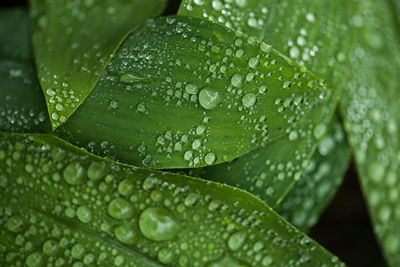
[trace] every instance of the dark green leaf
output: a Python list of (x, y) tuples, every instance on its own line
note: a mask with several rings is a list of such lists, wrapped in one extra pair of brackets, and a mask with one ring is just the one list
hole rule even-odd
[(328, 133), (320, 142), (317, 150), (314, 154), (312, 159), (300, 178), (295, 184), (292, 189), (280, 204), (275, 209), (279, 214), (289, 221), (299, 229), (306, 232), (316, 223), (320, 215), (331, 200), (336, 192), (342, 181), (349, 164), (350, 156), (350, 150), (347, 144), (341, 124), (336, 118), (331, 123)]
[(52, 136), (7, 134), (2, 133), (0, 139), (0, 262), (2, 266), (13, 264), (30, 266), (59, 265), (75, 266), (81, 264), (96, 266), (193, 266), (327, 266), (342, 266), (339, 261), (318, 245), (284, 221), (262, 202), (244, 191), (199, 179), (141, 169), (127, 165), (119, 164), (93, 156)]
[(157, 168), (173, 168), (196, 167), (224, 162), (238, 157), (290, 133), (295, 127), (322, 107), (327, 105), (331, 108), (335, 103), (336, 93), (304, 69), (298, 66), (266, 44), (255, 39), (204, 20), (177, 16), (152, 20), (129, 36), (118, 51), (88, 99), (58, 132), (60, 136), (101, 155), (106, 155), (125, 162)]
[(99, 1), (89, 0), (82, 1), (78, 0), (30, 0), (30, 12), (32, 19), (32, 35), (36, 64), (42, 88), (45, 95), (53, 129), (62, 124), (83, 102), (95, 85), (119, 44), (132, 29), (149, 18), (160, 14), (165, 6), (165, 0), (145, 0), (127, 1), (103, 0)]
[(28, 25), (29, 21), (26, 11), (22, 9), (5, 9), (0, 11), (0, 129), (9, 131), (30, 132), (50, 129), (50, 122), (47, 114), (45, 101), (40, 86), (37, 81), (30, 46)]
[(349, 135), (349, 139), (355, 153), (355, 157), (360, 175), (361, 185), (368, 203), (375, 231), (388, 261), (391, 266), (400, 266), (400, 208), (399, 204), (400, 192), (400, 141), (399, 137), (400, 121), (399, 104), (400, 90), (400, 43), (398, 34), (388, 1), (382, 1), (366, 0), (360, 1), (352, 0), (347, 9), (349, 20), (350, 37), (342, 40), (347, 49), (343, 51), (346, 69), (341, 79), (345, 91), (341, 103), (341, 107), (345, 120), (345, 128)]

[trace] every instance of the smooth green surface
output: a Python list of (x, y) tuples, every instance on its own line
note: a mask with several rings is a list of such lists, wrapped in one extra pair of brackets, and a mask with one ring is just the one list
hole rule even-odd
[[(193, 178), (167, 173), (145, 170), (127, 165), (118, 164), (89, 154), (54, 137), (45, 135), (23, 135), (2, 133), (0, 139), (0, 265), (8, 264), (35, 266), (62, 263), (71, 267), (80, 262), (90, 265), (103, 266), (270, 266), (342, 266), (339, 261), (318, 245), (284, 221), (262, 202), (246, 192), (230, 187)], [(92, 165), (103, 166), (104, 173), (95, 179), (89, 173)], [(81, 178), (79, 183), (70, 181), (71, 174)], [(115, 217), (116, 212), (130, 215)]]
[(300, 178), (294, 185), (290, 191), (279, 205), (273, 209), (303, 232), (308, 232), (312, 226), (317, 223), (319, 217), (333, 197), (341, 184), (349, 164), (350, 156), (350, 150), (345, 138), (344, 132), (340, 122), (335, 118), (331, 123), (326, 136), (319, 142), (317, 150)]
[[(155, 168), (174, 168), (197, 167), (229, 161), (288, 134), (307, 118), (326, 106), (329, 113), (337, 92), (263, 42), (205, 20), (175, 16), (149, 21), (130, 35), (121, 46), (92, 93), (79, 109), (56, 134), (97, 154), (104, 155), (125, 162)], [(259, 62), (254, 65), (254, 58)]]
[[(178, 13), (182, 15), (208, 19), (256, 37), (274, 47), (297, 63), (306, 67), (341, 90), (336, 81), (343, 73), (343, 67), (339, 64), (343, 57), (341, 53), (341, 41), (347, 32), (346, 17), (342, 10), (346, 7), (345, 1), (311, 0), (281, 1), (253, 0), (224, 2), (219, 0), (209, 1), (183, 0)], [(313, 155), (319, 139), (325, 135), (334, 105), (321, 108), (316, 112), (310, 115), (300, 127), (290, 132), (288, 136), (250, 153), (232, 162), (207, 168), (200, 175), (205, 178), (237, 186), (255, 194), (272, 206), (278, 204), (284, 197), (296, 180), (305, 178), (300, 175), (313, 156), (311, 162), (319, 160), (319, 155)], [(339, 146), (348, 146), (343, 138)], [(342, 172), (343, 166), (338, 166), (336, 172)], [(306, 181), (299, 181), (296, 183), (306, 183)], [(249, 65), (257, 63), (249, 61)]]
[(342, 85), (345, 89), (341, 102), (341, 110), (344, 116), (344, 124), (349, 136), (350, 144), (353, 148), (363, 190), (369, 207), (374, 229), (390, 266), (400, 266), (400, 211), (399, 207), (400, 183), (400, 145), (399, 132), (400, 126), (399, 101), (400, 78), (399, 74), (400, 64), (400, 45), (399, 34), (396, 28), (395, 20), (392, 16), (392, 8), (387, 1), (364, 0), (360, 1), (352, 0), (347, 10), (352, 12), (349, 16), (350, 33), (349, 38), (342, 40), (348, 49), (344, 50), (346, 71), (342, 79)]
[(30, 48), (29, 31), (28, 27), (29, 23), (27, 12), (23, 9), (15, 9), (8, 9), (0, 10), (0, 129), (9, 131), (26, 132), (32, 132), (46, 130), (50, 129), (50, 122), (47, 114), (46, 105), (43, 94), (35, 76), (36, 76), (32, 55)]
[(38, 75), (45, 96), (53, 130), (59, 126), (82, 104), (97, 82), (118, 46), (128, 33), (147, 19), (158, 15), (163, 11), (166, 0), (126, 0), (122, 1), (108, 0), (93, 1), (89, 0), (82, 1), (78, 0), (30, 0), (30, 9), (33, 46)]

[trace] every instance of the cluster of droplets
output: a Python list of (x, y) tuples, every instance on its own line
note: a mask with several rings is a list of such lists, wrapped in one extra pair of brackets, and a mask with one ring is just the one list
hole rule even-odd
[[(209, 27), (207, 22), (180, 17), (169, 17), (149, 22), (143, 27), (129, 36), (107, 68), (107, 72), (86, 102), (98, 105), (95, 99), (107, 97), (108, 101), (104, 101), (105, 108), (117, 117), (120, 113), (126, 120), (125, 105), (133, 106), (136, 110), (129, 114), (128, 120), (134, 123), (173, 114), (157, 131), (143, 132), (147, 139), (139, 139), (140, 135), (130, 135), (128, 148), (137, 154), (141, 165), (156, 166), (160, 162), (174, 166), (177, 156), (179, 161), (187, 162), (188, 166), (210, 165), (219, 162), (229, 160), (238, 155), (243, 154), (278, 137), (290, 132), (296, 123), (318, 104), (326, 100), (329, 93), (322, 83), (273, 50), (270, 46), (238, 32), (227, 31), (223, 27), (216, 25)], [(215, 135), (214, 130), (222, 127), (231, 129), (227, 133), (232, 135), (229, 141), (237, 143), (238, 150), (234, 153), (220, 152), (217, 145), (227, 141)], [(99, 137), (103, 140), (92, 140), (99, 143), (105, 140), (112, 146), (116, 141), (111, 138)], [(182, 129), (172, 131), (176, 126), (175, 121), (184, 121)], [(277, 119), (270, 120), (270, 116), (279, 116), (285, 123), (277, 123)], [(104, 91), (111, 86), (120, 89), (114, 92)], [(156, 48), (161, 59), (154, 58), (153, 53)], [(198, 51), (192, 51), (186, 47), (196, 47)], [(153, 142), (146, 141), (149, 136), (153, 136)], [(222, 119), (219, 113), (223, 113), (228, 120)], [(201, 62), (192, 58), (205, 58)], [(188, 45), (176, 45), (177, 41)], [(269, 107), (276, 105), (272, 112)], [(276, 98), (274, 94), (279, 94), (281, 98)], [(184, 107), (188, 112), (181, 112)], [(152, 44), (147, 43), (151, 38)]]
[[(301, 230), (306, 231), (317, 222), (319, 216), (331, 199), (336, 191), (332, 188), (337, 188), (340, 184), (342, 180), (349, 161), (349, 150), (345, 138), (343, 130), (339, 122), (335, 118), (330, 127), (327, 135), (320, 140), (316, 151), (309, 163), (293, 188), (277, 208), (277, 212)], [(316, 127), (314, 131), (314, 136), (321, 136), (321, 127)]]
[[(303, 236), (295, 232), (268, 210), (261, 212), (239, 209), (241, 203), (223, 200), (224, 198), (208, 195), (195, 185), (180, 186), (182, 178), (172, 174), (151, 172), (94, 160), (86, 155), (67, 151), (61, 146), (45, 144), (17, 137), (2, 137), (0, 156), (1, 163), (0, 188), (3, 203), (0, 212), (1, 234), (4, 238), (0, 245), (0, 250), (4, 256), (0, 260), (6, 264), (12, 263), (17, 265), (42, 266), (49, 264), (56, 266), (83, 266), (89, 264), (116, 266), (144, 266), (153, 261), (176, 266), (242, 266), (272, 266), (276, 258), (290, 260), (296, 259), (298, 265), (311, 262), (313, 251), (318, 248)], [(281, 221), (270, 224), (270, 219)], [(286, 236), (280, 236), (282, 231), (286, 232)], [(269, 219), (265, 220), (266, 213)]]

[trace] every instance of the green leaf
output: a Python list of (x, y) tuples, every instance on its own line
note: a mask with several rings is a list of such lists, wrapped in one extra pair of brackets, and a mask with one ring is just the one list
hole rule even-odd
[(21, 8), (4, 8), (0, 10), (0, 59), (8, 59), (22, 61), (32, 61), (32, 56), (30, 44), (29, 31), (29, 19), (26, 10)]
[(105, 160), (87, 153), (53, 136), (41, 135), (23, 135), (2, 133), (0, 139), (0, 249), (0, 263), (5, 266), (9, 264), (35, 266), (64, 264), (70, 266), (80, 264), (100, 266), (214, 266), (287, 266), (295, 264), (299, 266), (342, 266), (338, 259), (284, 221), (262, 202), (244, 191), (202, 180), (173, 174), (146, 170)]
[[(332, 83), (344, 72), (337, 63), (341, 49), (340, 41), (345, 34), (346, 22), (341, 10), (345, 7), (344, 1), (315, 0), (311, 1), (264, 1), (254, 0), (223, 2), (218, 0), (207, 1), (183, 0), (178, 14), (208, 19), (257, 37), (277, 48), (299, 64), (305, 66), (321, 77)], [(301, 124), (299, 129), (292, 131), (292, 137), (298, 136), (295, 141), (290, 140), (289, 136), (240, 158), (233, 162), (209, 168), (204, 172), (202, 177), (207, 177), (217, 181), (240, 187), (257, 195), (269, 204), (273, 206), (279, 203), (290, 189), (295, 180), (299, 179), (301, 173), (307, 165), (319, 141), (313, 135), (313, 126), (319, 138), (323, 136), (331, 117), (333, 105), (312, 114), (305, 123)], [(319, 160), (317, 154), (313, 160)], [(346, 141), (340, 144), (346, 146)], [(340, 166), (338, 172), (342, 171)]]
[(347, 144), (341, 124), (336, 118), (330, 124), (329, 134), (320, 141), (317, 151), (303, 173), (301, 178), (295, 184), (292, 189), (280, 204), (274, 209), (282, 216), (303, 232), (308, 232), (311, 227), (316, 223), (320, 215), (333, 198), (343, 179), (349, 164), (350, 156), (350, 150)]
[(266, 44), (255, 39), (204, 20), (177, 16), (152, 20), (129, 36), (121, 46), (92, 93), (80, 108), (58, 132), (59, 136), (99, 154), (108, 156), (124, 162), (156, 168), (174, 168), (197, 167), (229, 161), (288, 134), (299, 123), (310, 114), (314, 114), (318, 107), (334, 103), (336, 93), (307, 71), (301, 68)]
[(53, 130), (61, 125), (83, 102), (101, 76), (104, 69), (121, 42), (130, 31), (135, 27), (149, 18), (160, 14), (165, 6), (165, 0), (147, 0), (127, 1), (103, 0), (99, 1), (89, 0), (82, 1), (74, 0), (30, 0), (30, 14), (32, 18), (32, 38), (37, 69), (40, 82), (45, 95)]
[(287, 135), (266, 146), (268, 147), (258, 149), (230, 162), (205, 168), (200, 175), (201, 177), (222, 183), (226, 183), (246, 190), (256, 195), (273, 207), (280, 203), (295, 182), (300, 179), (302, 173), (309, 163), (317, 143), (325, 134), (335, 106), (336, 101), (332, 101), (329, 106), (321, 106), (315, 109), (309, 118), (300, 123), (301, 127), (297, 127)]
[(29, 23), (27, 12), (23, 9), (17, 9), (8, 9), (0, 10), (0, 109), (0, 129), (11, 131), (24, 132), (26, 131), (31, 132), (50, 129), (50, 122), (47, 114), (45, 101), (39, 84), (37, 80), (30, 47), (28, 23)]
[(398, 109), (399, 90), (400, 78), (399, 74), (400, 64), (400, 43), (399, 38), (388, 2), (384, 1), (362, 0), (364, 1), (350, 1), (348, 10), (350, 37), (342, 40), (347, 49), (343, 51), (346, 67), (346, 71), (342, 77), (343, 88), (347, 88), (344, 93), (341, 104), (341, 109), (344, 115), (346, 129), (348, 133), (350, 143), (354, 151), (362, 188), (369, 206), (375, 232), (381, 244), (388, 262), (392, 266), (400, 266), (400, 213), (399, 204), (400, 186), (399, 182), (400, 174), (400, 146), (399, 131), (400, 115)]

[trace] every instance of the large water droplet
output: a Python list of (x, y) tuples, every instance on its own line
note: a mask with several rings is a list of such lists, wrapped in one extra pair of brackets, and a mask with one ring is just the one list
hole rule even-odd
[(212, 88), (208, 87), (206, 87), (201, 90), (199, 94), (199, 102), (202, 107), (208, 110), (210, 110), (214, 108), (220, 103), (221, 99), (221, 95), (217, 91)]
[(64, 179), (67, 183), (71, 185), (75, 185), (82, 184), (84, 181), (84, 169), (82, 165), (78, 162), (71, 162), (64, 170), (63, 175)]
[(178, 232), (180, 228), (179, 224), (166, 209), (154, 207), (147, 209), (143, 211), (139, 219), (139, 226), (140, 230), (145, 237), (151, 240), (158, 241), (163, 241), (172, 239)]
[(131, 204), (127, 201), (123, 199), (119, 198), (112, 200), (108, 206), (108, 212), (110, 216), (116, 219), (128, 219), (134, 216), (134, 210)]
[(114, 233), (117, 239), (122, 242), (126, 244), (133, 244), (138, 238), (137, 232), (130, 226), (128, 225), (120, 225), (122, 226), (118, 226), (114, 229)]
[(228, 247), (232, 250), (236, 250), (240, 248), (244, 243), (247, 236), (246, 232), (244, 231), (240, 231), (231, 235), (229, 239), (228, 240)]
[(256, 102), (257, 98), (255, 94), (251, 93), (249, 93), (245, 94), (242, 98), (242, 102), (244, 106), (250, 108), (248, 107), (252, 107)]

